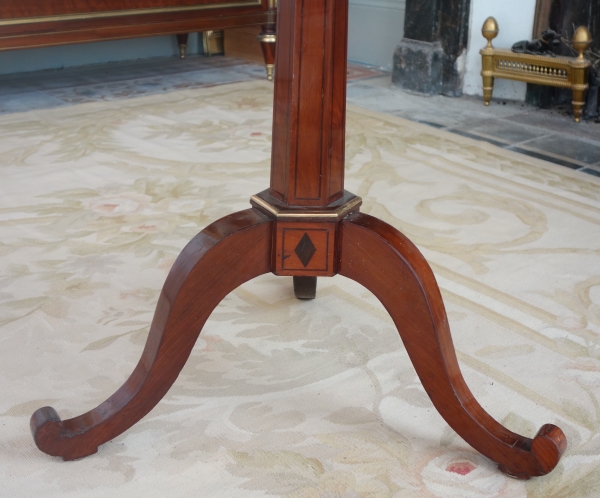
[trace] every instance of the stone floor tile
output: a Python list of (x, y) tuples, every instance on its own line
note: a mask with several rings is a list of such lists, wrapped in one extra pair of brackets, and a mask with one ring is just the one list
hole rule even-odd
[(244, 81), (258, 78), (259, 77), (233, 67), (220, 69), (210, 68), (203, 70), (196, 70), (181, 74), (164, 75), (115, 80), (108, 82), (104, 82), (82, 85), (76, 87), (48, 90), (48, 94), (72, 104), (105, 100), (112, 100), (159, 93), (190, 88), (197, 88)]
[(525, 145), (530, 149), (536, 149), (561, 156), (570, 158), (585, 164), (594, 164), (600, 161), (600, 140), (595, 142), (579, 139), (574, 137), (561, 134), (554, 134), (532, 140), (520, 145)]
[(571, 116), (564, 115), (552, 110), (538, 109), (527, 106), (523, 112), (505, 118), (513, 122), (521, 124), (544, 128), (560, 134), (600, 141), (600, 125), (593, 122), (583, 121), (579, 123), (575, 123)]
[(545, 153), (543, 150), (527, 148), (521, 145), (512, 145), (506, 147), (508, 150), (512, 150), (516, 152), (550, 162), (576, 170), (580, 169), (584, 167), (584, 163), (573, 160), (568, 157)]
[(29, 92), (9, 95), (5, 95), (0, 98), (0, 114), (5, 114), (9, 113), (22, 112), (33, 110), (52, 108), (66, 105), (65, 102), (44, 92), (38, 91)]
[(458, 129), (449, 129), (450, 132), (469, 138), (471, 138), (476, 140), (485, 141), (499, 147), (506, 147), (508, 144), (505, 142), (499, 141), (492, 138), (473, 133), (464, 130)]
[(506, 143), (515, 144), (552, 134), (552, 132), (545, 128), (524, 125), (501, 119), (493, 119), (486, 122), (478, 122), (471, 127), (463, 128), (465, 131), (499, 140)]
[(585, 173), (595, 176), (600, 177), (600, 169), (584, 168), (583, 168), (578, 171)]
[(460, 128), (470, 121), (470, 117), (463, 114), (449, 112), (446, 110), (442, 110), (423, 106), (417, 108), (413, 107), (391, 112), (391, 114), (410, 120), (429, 124), (439, 128)]

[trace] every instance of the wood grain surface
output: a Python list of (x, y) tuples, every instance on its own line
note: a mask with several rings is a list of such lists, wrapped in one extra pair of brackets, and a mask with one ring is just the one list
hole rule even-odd
[(0, 4), (0, 51), (46, 46), (150, 36), (168, 35), (252, 25), (263, 25), (272, 19), (267, 0), (134, 0), (122, 1), (114, 0), (98, 2), (80, 0), (51, 2), (4, 0)]
[(292, 206), (326, 206), (343, 196), (347, 52), (347, 31), (348, 5), (346, 0), (304, 0), (281, 2), (278, 7), (278, 29), (279, 35), (277, 44), (272, 163), (270, 194)]

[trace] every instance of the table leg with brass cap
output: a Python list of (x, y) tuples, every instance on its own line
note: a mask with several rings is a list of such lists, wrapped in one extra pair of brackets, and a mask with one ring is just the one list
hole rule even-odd
[(277, 0), (268, 0), (267, 22), (261, 26), (261, 31), (257, 37), (257, 38), (260, 43), (263, 54), (268, 81), (272, 81), (274, 76), (276, 39), (276, 32)]

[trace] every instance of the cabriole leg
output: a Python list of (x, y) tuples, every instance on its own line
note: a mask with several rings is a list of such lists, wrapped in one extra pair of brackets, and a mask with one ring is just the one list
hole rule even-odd
[(214, 309), (225, 296), (244, 282), (270, 271), (272, 228), (272, 220), (253, 208), (228, 216), (210, 225), (196, 236), (184, 249), (176, 261), (168, 276), (160, 296), (142, 357), (130, 377), (117, 392), (93, 410), (63, 422), (52, 407), (39, 408), (31, 417), (31, 428), (36, 445), (42, 452), (68, 460), (82, 458), (96, 452), (99, 446), (122, 433), (142, 418), (162, 399), (176, 379), (186, 362), (204, 324)]
[(360, 283), (377, 296), (393, 319), (420, 380), (436, 408), (449, 425), (472, 447), (498, 464), (501, 471), (521, 479), (544, 475), (554, 469), (566, 447), (566, 438), (560, 428), (550, 424), (544, 425), (533, 439), (513, 433), (494, 420), (477, 402), (463, 379), (456, 356), (441, 295), (431, 269), (416, 247), (402, 234), (386, 223), (362, 213), (357, 213), (348, 216), (340, 225), (339, 273)]

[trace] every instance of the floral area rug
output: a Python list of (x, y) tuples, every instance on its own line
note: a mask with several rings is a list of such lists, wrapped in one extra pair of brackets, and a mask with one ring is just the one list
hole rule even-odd
[(129, 376), (141, 354), (160, 289), (178, 253), (195, 234), (212, 221), (248, 206), (250, 196), (268, 187), (273, 85), (259, 81), (0, 116), (0, 495), (10, 497), (238, 497), (349, 498), (362, 497), (519, 498), (598, 497), (600, 473), (600, 184), (595, 178), (408, 121), (350, 107), (348, 115), (346, 188), (364, 198), (363, 210), (392, 224), (414, 241), (431, 264), (444, 296), (459, 361), (470, 389), (487, 411), (509, 428), (531, 438), (544, 422), (560, 425), (570, 444), (560, 464), (550, 475), (525, 482), (507, 478), (452, 431), (435, 410), (421, 386), (389, 316), (370, 292), (342, 276), (319, 280), (317, 300), (307, 302), (294, 299), (291, 279), (266, 275), (240, 287), (225, 298), (208, 321), (182, 373), (165, 398), (142, 421), (86, 459), (68, 463), (42, 453), (33, 445), (28, 419), (39, 406), (53, 405), (64, 420), (89, 410), (112, 394)]

